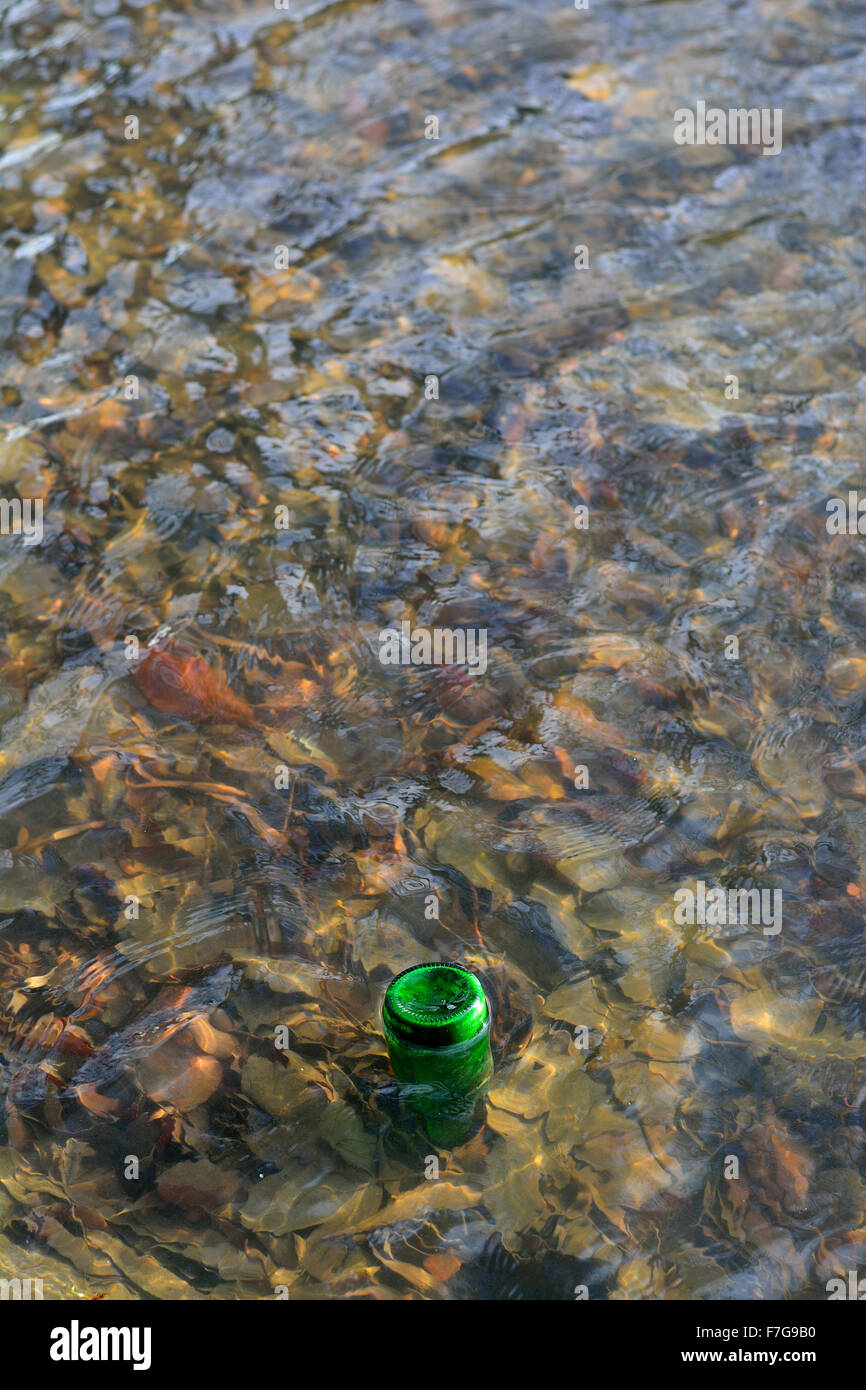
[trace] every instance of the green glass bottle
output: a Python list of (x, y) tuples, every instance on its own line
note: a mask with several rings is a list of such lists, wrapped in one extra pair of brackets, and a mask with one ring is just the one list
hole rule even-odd
[(402, 1084), (403, 1098), (421, 1120), (431, 1140), (442, 1147), (452, 1147), (467, 1139), (493, 1068), (490, 1040), (491, 1018), (488, 1002), (480, 981), (470, 970), (453, 963), (431, 963), (410, 967), (396, 976), (388, 986), (382, 1008), (383, 1027), (394, 1074)]

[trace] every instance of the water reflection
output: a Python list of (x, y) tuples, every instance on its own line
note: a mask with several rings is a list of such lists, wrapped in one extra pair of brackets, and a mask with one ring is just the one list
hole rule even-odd
[[(861, 33), (848, 4), (559, 6), (468, 3), (154, 6), (98, 0), (77, 7), (21, 1), (2, 12), (1, 492), (45, 500), (42, 544), (0, 536), (0, 835), (2, 1132), (0, 1273), (43, 1278), (46, 1297), (181, 1298), (467, 1297), (634, 1298), (826, 1297), (826, 1281), (865, 1259), (863, 1180), (864, 563), (859, 535), (827, 531), (827, 501), (858, 487), (863, 428)], [(482, 1128), (440, 1159), (438, 1180), (394, 1141), (399, 1120), (377, 1014), (385, 982), (401, 968), (428, 959), (456, 959), (483, 973), (495, 1005), (495, 1067)], [(782, 152), (674, 143), (674, 111), (701, 101), (785, 110)], [(380, 632), (411, 625), (486, 632), (486, 671), (381, 663)], [(677, 922), (675, 892), (780, 891), (783, 924)]]

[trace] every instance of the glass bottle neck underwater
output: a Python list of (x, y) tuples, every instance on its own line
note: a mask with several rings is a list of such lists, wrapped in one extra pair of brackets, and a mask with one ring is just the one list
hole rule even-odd
[(453, 1147), (467, 1140), (482, 1118), (484, 1089), (493, 1072), (490, 1008), (480, 980), (467, 968), (451, 963), (431, 963), (407, 968), (393, 979), (387, 989), (382, 1009), (383, 1027), (394, 1075), (401, 1084), (401, 1097), (420, 1122), (432, 1142), (442, 1147)]

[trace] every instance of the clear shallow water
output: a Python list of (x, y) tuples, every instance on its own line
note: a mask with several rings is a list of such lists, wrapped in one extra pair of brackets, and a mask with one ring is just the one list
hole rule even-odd
[[(0, 738), (3, 1148), (0, 1152), (0, 1274), (43, 1278), (46, 1297), (535, 1298), (825, 1298), (827, 1279), (863, 1263), (864, 774), (866, 667), (863, 538), (826, 532), (826, 502), (862, 482), (864, 63), (861, 7), (677, 4), (515, 7), (441, 3), (336, 5), (136, 8), (15, 4), (2, 10), (2, 495), (45, 498), (43, 543), (0, 536)], [(456, 958), (483, 972), (497, 1011), (497, 1066), (482, 1130), (441, 1160), (439, 1178), (403, 1138), (377, 1017), (385, 982), (415, 959)], [(783, 153), (673, 143), (673, 111), (698, 101), (784, 110)], [(400, 621), (487, 631), (486, 673), (380, 665), (379, 631)], [(675, 892), (699, 884), (782, 892), (781, 931), (677, 922)], [(181, 712), (126, 657), (158, 635), (192, 670), (193, 702)]]

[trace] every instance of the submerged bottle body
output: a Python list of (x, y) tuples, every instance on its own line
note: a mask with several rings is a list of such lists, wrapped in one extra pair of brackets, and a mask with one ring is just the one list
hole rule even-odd
[(447, 1148), (466, 1141), (480, 1117), (485, 1089), (493, 1070), (490, 1009), (481, 983), (471, 971), (452, 963), (432, 963), (403, 970), (389, 985), (383, 1006), (383, 1027), (393, 1070), (402, 1087), (402, 1097), (433, 1142)]

